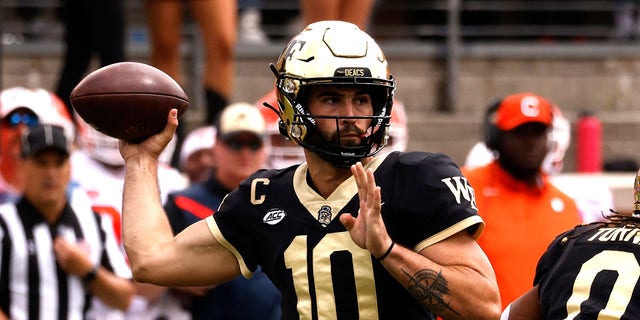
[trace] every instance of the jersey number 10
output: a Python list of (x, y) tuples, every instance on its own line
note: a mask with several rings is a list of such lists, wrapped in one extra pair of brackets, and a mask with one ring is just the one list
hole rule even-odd
[[(303, 235), (297, 236), (286, 250), (284, 256), (286, 267), (291, 270), (298, 302), (297, 307), (300, 319), (312, 319), (312, 303), (309, 284), (311, 280), (315, 289), (316, 304), (316, 310), (318, 310), (318, 319), (338, 319), (336, 308), (334, 290), (335, 285), (332, 280), (331, 263), (331, 253), (342, 251), (348, 251), (351, 255), (354, 268), (353, 273), (355, 281), (354, 285), (357, 295), (359, 318), (364, 319), (378, 319), (378, 312), (376, 290), (371, 256), (370, 252), (357, 246), (350, 237), (349, 232), (332, 233), (325, 235), (312, 250), (311, 261), (307, 261), (308, 253), (307, 236)], [(310, 270), (313, 274), (309, 275)]]

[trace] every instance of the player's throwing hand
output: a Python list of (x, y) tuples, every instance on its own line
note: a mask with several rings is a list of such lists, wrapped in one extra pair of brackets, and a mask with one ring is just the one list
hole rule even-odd
[(125, 141), (126, 140), (120, 140), (120, 152), (124, 160), (137, 155), (147, 155), (155, 159), (156, 159), (173, 137), (173, 135), (178, 125), (178, 109), (171, 109), (167, 116), (167, 123), (163, 131), (156, 134), (137, 144)]

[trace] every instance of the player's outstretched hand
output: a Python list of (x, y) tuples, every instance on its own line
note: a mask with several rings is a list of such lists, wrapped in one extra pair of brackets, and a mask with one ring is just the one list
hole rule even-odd
[(389, 236), (381, 216), (381, 189), (376, 185), (374, 175), (371, 169), (365, 170), (362, 164), (359, 162), (351, 166), (351, 170), (353, 174), (358, 187), (359, 203), (360, 208), (357, 217), (347, 213), (341, 215), (340, 220), (350, 233), (351, 237), (356, 244), (361, 247), (369, 250), (376, 257), (382, 257), (393, 241)]
[(151, 136), (138, 144), (119, 139), (119, 147), (121, 155), (126, 162), (129, 159), (136, 156), (150, 157), (156, 159), (173, 137), (175, 131), (178, 125), (178, 109), (171, 109), (167, 116), (167, 123), (163, 131)]

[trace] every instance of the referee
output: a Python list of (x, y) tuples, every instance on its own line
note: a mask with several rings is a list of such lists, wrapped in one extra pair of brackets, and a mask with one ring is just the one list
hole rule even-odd
[(22, 164), (18, 167), (25, 179), (25, 190), (16, 203), (8, 203), (0, 206), (0, 319), (86, 319), (91, 313), (93, 296), (106, 305), (122, 310), (127, 308), (135, 291), (130, 272), (123, 255), (116, 244), (111, 225), (91, 210), (89, 201), (80, 189), (69, 190), (70, 174), (69, 145), (60, 126), (41, 125), (32, 127), (22, 135)]

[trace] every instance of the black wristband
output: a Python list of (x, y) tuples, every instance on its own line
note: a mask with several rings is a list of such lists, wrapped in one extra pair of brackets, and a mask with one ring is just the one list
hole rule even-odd
[(97, 274), (97, 267), (94, 266), (94, 267), (85, 274), (81, 279), (84, 285), (87, 285), (96, 278)]
[(392, 250), (395, 245), (395, 243), (392, 239), (392, 242), (388, 249), (387, 250), (382, 256), (378, 258), (377, 257), (375, 258), (379, 261), (381, 261), (386, 258), (390, 254)]

